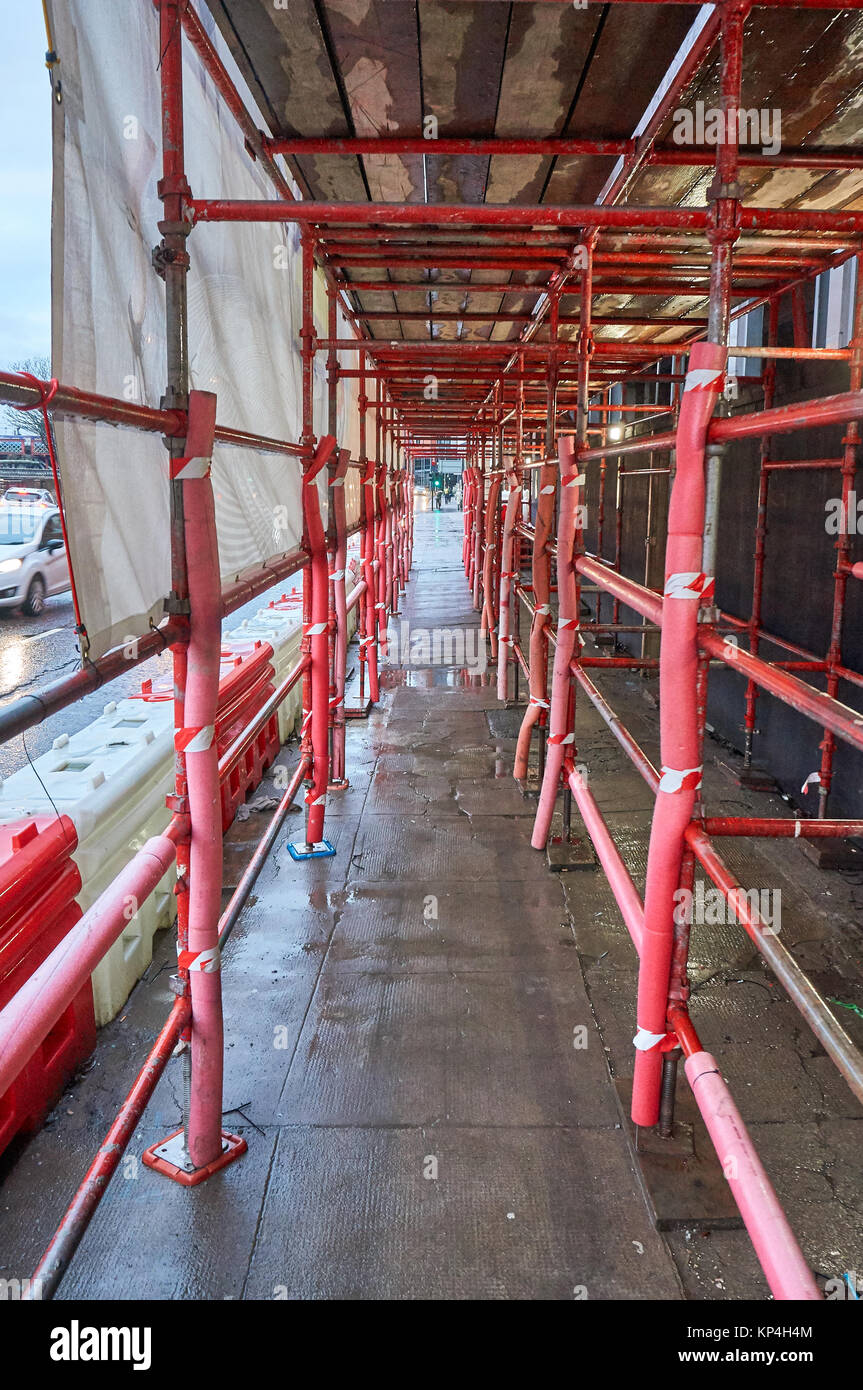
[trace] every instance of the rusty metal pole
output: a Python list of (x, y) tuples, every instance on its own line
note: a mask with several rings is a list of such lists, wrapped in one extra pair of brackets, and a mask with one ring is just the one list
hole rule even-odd
[(481, 611), (482, 607), (481, 595), (483, 570), (482, 558), (484, 539), (485, 493), (485, 453), (486, 435), (482, 425), (482, 412), (480, 412), (480, 429), (475, 438), (476, 483), (474, 497), (472, 536), (472, 550), (473, 606), (476, 611)]
[[(577, 458), (579, 452), (587, 446), (590, 408), (590, 366), (593, 343), (592, 320), (593, 276), (595, 237), (588, 237), (584, 244), (585, 261), (582, 269), (579, 314), (576, 421), (576, 469), (581, 471)], [(582, 644), (580, 632), (581, 588), (579, 572), (574, 570), (574, 618), (576, 623), (573, 656), (575, 663), (579, 660)], [(568, 776), (563, 777), (563, 820), (565, 841), (571, 841), (572, 792)], [(567, 731), (572, 730), (574, 738), (576, 692), (574, 682), (570, 681), (569, 711), (566, 723)], [(582, 546), (583, 519), (578, 517), (574, 528), (578, 547)], [(600, 487), (604, 488), (604, 466), (600, 478)], [(575, 755), (574, 742), (570, 752), (570, 762)], [(599, 595), (597, 601), (597, 621), (599, 621)], [(601, 528), (598, 550), (601, 556)], [(558, 554), (558, 567), (562, 560)], [(581, 488), (580, 497), (585, 494)]]
[[(559, 340), (559, 311), (560, 291), (556, 288), (550, 293), (549, 318), (549, 338), (551, 346), (547, 369), (546, 392), (545, 461), (554, 460), (554, 484), (549, 482), (547, 486), (555, 486), (558, 472), (556, 454), (556, 424), (558, 381), (557, 349)], [(548, 713), (548, 709), (541, 708), (538, 721), (538, 777), (541, 785), (545, 769)], [(545, 697), (548, 700), (548, 675), (549, 653), (548, 630), (551, 624), (549, 592), (549, 609), (543, 629), (543, 662)], [(555, 506), (552, 502), (549, 535), (554, 535), (556, 531)], [(551, 476), (552, 470), (550, 466), (547, 475), (544, 469), (540, 475), (541, 479)], [(549, 582), (551, 571), (549, 561)]]
[[(187, 288), (189, 223), (184, 212), (191, 193), (185, 174), (183, 91), (183, 0), (160, 0), (159, 29), (163, 170), (157, 191), (163, 206), (162, 240), (154, 253), (154, 267), (164, 277), (167, 380), (163, 407), (186, 411), (188, 438), (168, 440), (170, 488), (172, 585), (168, 608), (173, 615), (189, 615), (189, 643), (174, 647), (175, 788), (168, 807), (188, 818), (189, 832), (180, 836), (177, 848), (178, 966), (174, 992), (191, 1001), (191, 1025), (183, 1030), (184, 1099), (182, 1128), (144, 1152), (144, 1162), (183, 1185), (194, 1186), (246, 1151), (246, 1141), (222, 1131), (223, 1024), (217, 928), (222, 846), (218, 795), (213, 808), (210, 795), (218, 780), (214, 721), (218, 692), (218, 654), (212, 659), (209, 645), (218, 638), (221, 605), (214, 504), (208, 469), (215, 424), (215, 397), (198, 394), (195, 405), (203, 404), (204, 426), (189, 420), (189, 370)], [(186, 460), (187, 444), (199, 457)]]
[[(771, 457), (772, 437), (766, 434), (760, 441), (759, 462), (759, 479), (753, 565), (753, 590), (749, 629), (750, 652), (757, 656), (759, 651), (766, 550), (768, 494), (770, 471), (766, 466)], [(754, 681), (747, 681), (745, 697), (744, 736), (744, 776), (755, 782), (751, 768), (757, 710), (758, 688)], [(771, 408), (774, 400), (776, 373), (776, 361), (769, 358), (763, 365), (763, 405), (765, 409)], [(769, 301), (767, 339), (768, 346), (775, 346), (777, 339), (779, 299), (774, 295)]]
[(376, 494), (375, 481), (376, 459), (367, 457), (367, 410), (368, 406), (366, 368), (367, 355), (363, 351), (360, 355), (361, 375), (358, 401), (361, 478), (361, 494), (360, 503), (362, 523), (361, 538), (362, 573), (367, 586), (359, 607), (360, 679), (360, 705), (364, 706), (364, 672), (368, 673), (369, 698), (373, 704), (379, 700), (377, 627), (376, 618)]
[[(328, 583), (328, 740), (330, 767), (334, 769), (335, 745), (335, 706), (337, 690), (336, 657), (336, 635), (337, 621), (335, 584), (336, 556), (338, 542), (333, 495), (333, 486), (339, 455), (335, 450), (328, 465), (328, 510), (326, 536)], [(335, 347), (330, 347), (327, 358), (327, 432), (337, 438), (338, 398), (338, 355)], [(337, 295), (332, 286), (327, 286), (328, 336), (331, 342), (337, 338)]]
[[(183, 206), (192, 193), (184, 169), (181, 10), (180, 0), (162, 0), (160, 7), (160, 63), (162, 126), (162, 176), (157, 190), (163, 206), (163, 220), (158, 226), (163, 239), (154, 253), (154, 267), (164, 279), (167, 377), (162, 409), (188, 410), (189, 366), (187, 298), (188, 236), (192, 226), (184, 219)], [(189, 606), (182, 482), (170, 482), (171, 593), (167, 606), (174, 617), (189, 615)], [(179, 744), (179, 732), (185, 727), (184, 710), (187, 670), (187, 642), (177, 642), (172, 649), (175, 729), (174, 792), (168, 803), (177, 813), (187, 813), (186, 754)], [(177, 956), (183, 956), (188, 947), (190, 835), (177, 840)], [(191, 1062), (191, 1027), (189, 1022), (182, 1032), (184, 1079), (184, 1126), (188, 1121)], [(189, 994), (189, 970), (185, 967), (177, 969), (177, 992), (182, 998)], [(183, 457), (185, 438), (168, 439), (169, 458)]]
[[(302, 284), (300, 341), (301, 345), (301, 362), (302, 424), (301, 445), (311, 452), (315, 444), (314, 421), (314, 339), (315, 333), (313, 303), (313, 245), (308, 233), (301, 237), (301, 264)], [(303, 570), (301, 655), (309, 659), (304, 671), (302, 685), (302, 718), (300, 734), (301, 749), (310, 770), (312, 755), (311, 728), (312, 684), (310, 659), (311, 655), (312, 588), (313, 582), (310, 565), (306, 565)], [(303, 524), (302, 547), (308, 553), (309, 541), (305, 507), (303, 508)], [(306, 782), (306, 791), (311, 785), (310, 772)]]
[[(849, 510), (857, 469), (857, 452), (860, 439), (859, 422), (851, 419), (847, 424), (842, 443), (840, 530), (835, 543), (836, 553), (830, 644), (827, 656), (827, 693), (834, 699), (839, 687), (838, 667), (842, 662), (843, 625), (847, 585), (850, 567)], [(856, 256), (856, 276), (850, 369), (850, 391), (859, 390), (863, 381), (863, 271), (863, 255)], [(824, 730), (821, 746), (822, 755), (819, 776), (818, 819), (826, 818), (832, 780), (835, 737), (830, 730)]]
[(316, 447), (314, 423), (314, 358), (316, 350), (314, 315), (314, 241), (309, 233), (301, 237), (302, 307), (301, 338), (302, 380), (302, 444), (308, 451), (302, 482), (303, 514), (303, 546), (311, 557), (303, 573), (303, 632), (300, 652), (308, 661), (303, 674), (303, 718), (301, 728), (301, 750), (310, 771), (305, 779), (306, 839), (288, 843), (290, 856), (297, 861), (332, 856), (336, 851), (323, 835), (330, 762), (329, 711), (328, 570), (326, 540), (320, 509), (318, 475), (327, 464), (335, 448), (335, 437), (327, 434)]
[(525, 355), (522, 349), (518, 354), (519, 376), (516, 403), (516, 450), (514, 460), (514, 471), (517, 481), (520, 506), (516, 518), (516, 528), (513, 541), (512, 584), (513, 601), (511, 599), (510, 630), (513, 640), (513, 671), (514, 677), (513, 700), (517, 704), (519, 699), (520, 665), (514, 648), (520, 647), (521, 621), (521, 605), (513, 587), (521, 584), (522, 556), (522, 540), (518, 527), (523, 517), (524, 489), (523, 485), (524, 445), (524, 405), (525, 401), (524, 378)]
[[(192, 195), (184, 169), (181, 12), (179, 3), (160, 3), (160, 33), (163, 173), (158, 189), (165, 219), (158, 225), (163, 239), (154, 261), (165, 282), (165, 318), (167, 374), (166, 391), (160, 404), (167, 409), (187, 409), (189, 380), (188, 357), (187, 275), (189, 259), (186, 242), (190, 228), (183, 215), (183, 202)], [(189, 615), (189, 606), (182, 482), (170, 482), (172, 590), (168, 607), (174, 615)], [(177, 935), (178, 959), (188, 951), (190, 834), (177, 841)], [(174, 724), (177, 737), (185, 724), (184, 713), (188, 643), (179, 643), (173, 648)], [(173, 810), (187, 813), (187, 791), (185, 753), (176, 740)], [(191, 1020), (182, 1033), (184, 1081), (184, 1129), (188, 1127), (191, 1080)], [(190, 987), (188, 968), (177, 968), (177, 994), (188, 997)], [(168, 442), (169, 457), (183, 457), (185, 439), (175, 439)]]
[[(707, 233), (711, 248), (710, 286), (707, 343), (725, 349), (729, 337), (733, 248), (738, 235), (738, 121), (742, 65), (742, 34), (751, 0), (726, 0), (721, 19), (720, 105), (723, 118), (716, 158), (716, 173), (708, 196), (713, 203), (712, 221)], [(633, 1096), (633, 1119), (644, 1126), (660, 1122), (666, 1134), (672, 1131), (676, 1062), (665, 1062), (662, 1035), (648, 1030), (643, 1021), (650, 1012), (651, 974), (643, 968), (650, 942), (655, 946), (655, 923), (648, 915), (648, 906), (659, 900), (651, 886), (661, 882), (663, 853), (668, 864), (675, 846), (658, 844), (652, 831), (645, 905), (645, 950), (639, 984), (639, 1028)], [(716, 622), (713, 582), (716, 567), (721, 453), (709, 444), (704, 451), (706, 466), (701, 565), (702, 588), (697, 618), (702, 632)], [(686, 914), (674, 913), (663, 952), (668, 971), (667, 1008), (689, 997), (687, 970), (690, 923)], [(700, 764), (706, 724), (708, 661), (696, 648), (694, 665), (696, 745)], [(671, 794), (666, 794), (665, 803), (675, 800), (672, 785), (686, 787), (686, 776), (664, 766), (654, 821), (655, 831), (660, 811), (666, 812), (662, 789), (666, 781)], [(692, 888), (695, 863), (684, 840), (679, 844), (678, 888)], [(698, 814), (701, 806), (701, 767), (686, 770), (694, 786), (693, 814)], [(692, 370), (685, 389), (702, 391), (715, 367), (704, 368), (704, 379)], [(667, 834), (675, 834), (678, 817), (666, 814)], [(678, 596), (676, 588), (666, 588), (666, 600)], [(671, 575), (674, 585), (686, 577)], [(661, 686), (665, 664), (661, 652)], [(658, 970), (652, 978), (658, 989)], [(650, 1017), (658, 1024), (657, 1010)]]

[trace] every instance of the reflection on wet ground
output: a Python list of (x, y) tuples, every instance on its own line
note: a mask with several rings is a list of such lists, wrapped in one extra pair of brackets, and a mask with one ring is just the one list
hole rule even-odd
[(478, 689), (490, 687), (492, 680), (492, 671), (478, 672), (466, 667), (436, 667), (387, 667), (382, 670), (380, 676), (380, 686), (390, 689), (399, 687), (418, 688), (433, 688), (446, 687), (456, 689)]

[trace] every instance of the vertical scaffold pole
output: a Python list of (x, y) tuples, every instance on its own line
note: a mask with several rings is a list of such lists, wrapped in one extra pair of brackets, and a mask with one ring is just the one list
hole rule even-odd
[(592, 342), (592, 275), (594, 242), (591, 238), (585, 245), (585, 261), (582, 271), (579, 318), (576, 435), (559, 438), (560, 496), (557, 542), (558, 617), (549, 714), (547, 759), (542, 774), (539, 803), (531, 841), (533, 848), (544, 849), (549, 835), (558, 789), (563, 778), (564, 822), (568, 830), (571, 820), (571, 791), (569, 781), (575, 750), (575, 698), (571, 672), (571, 664), (580, 655), (580, 586), (574, 558), (582, 549), (583, 512), (581, 498), (585, 475), (580, 471), (579, 452), (586, 447), (589, 410), (589, 379)]
[(330, 555), (329, 585), (331, 604), (330, 626), (332, 637), (332, 674), (330, 699), (331, 753), (330, 790), (344, 790), (350, 785), (346, 773), (346, 746), (345, 693), (348, 642), (346, 585), (347, 539), (345, 484), (350, 458), (349, 450), (339, 450), (336, 465), (330, 465), (330, 516), (334, 534), (334, 543)]
[[(522, 781), (528, 777), (531, 742), (534, 729), (538, 732), (538, 774), (541, 782), (544, 774), (546, 726), (549, 706), (548, 693), (548, 630), (551, 619), (551, 557), (548, 547), (553, 532), (557, 485), (557, 466), (553, 459), (557, 389), (557, 365), (555, 352), (550, 350), (547, 368), (546, 425), (544, 439), (544, 461), (539, 471), (537, 507), (532, 549), (532, 592), (534, 608), (529, 637), (529, 701), (519, 734), (514, 762), (513, 776)], [(557, 341), (559, 292), (555, 289), (550, 295), (550, 330), (552, 347)]]
[[(328, 745), (330, 766), (333, 777), (337, 776), (335, 769), (335, 714), (338, 681), (337, 666), (337, 636), (338, 622), (336, 602), (336, 560), (337, 542), (333, 486), (338, 464), (338, 452), (333, 452), (328, 465), (328, 502), (326, 536), (328, 576)], [(327, 335), (330, 345), (327, 357), (327, 433), (337, 437), (338, 395), (338, 353), (333, 344), (337, 336), (337, 305), (336, 294), (332, 286), (327, 285)]]
[(379, 652), (385, 656), (388, 652), (387, 626), (388, 620), (386, 577), (386, 538), (388, 505), (386, 471), (382, 441), (382, 394), (380, 377), (376, 377), (375, 441), (377, 524), (375, 543), (376, 563), (376, 594), (375, 607)]
[[(840, 528), (836, 543), (830, 646), (827, 655), (827, 692), (833, 699), (837, 696), (840, 680), (837, 670), (842, 661), (843, 628), (847, 585), (849, 576), (851, 547), (849, 532), (849, 509), (852, 505), (851, 495), (855, 485), (860, 430), (858, 420), (852, 420), (847, 423), (842, 443)], [(856, 258), (856, 273), (849, 388), (852, 392), (860, 390), (863, 376), (863, 255)], [(825, 730), (820, 747), (822, 754), (819, 774), (818, 815), (820, 819), (826, 818), (833, 773), (835, 737), (830, 730)]]
[[(347, 659), (347, 622), (346, 589), (347, 541), (345, 486), (349, 455), (345, 450), (335, 450), (331, 456), (328, 468), (329, 500), (326, 540), (328, 564), (329, 750), (330, 767), (329, 790), (342, 790), (348, 786), (345, 764), (345, 715), (344, 700)], [(338, 419), (339, 362), (337, 350), (331, 346), (327, 363), (328, 434), (337, 439)], [(328, 336), (332, 345), (337, 336), (337, 290), (328, 285)]]
[(496, 662), (498, 655), (497, 620), (497, 586), (499, 518), (499, 502), (502, 480), (500, 469), (502, 464), (502, 453), (499, 453), (500, 431), (497, 422), (497, 406), (498, 388), (496, 388), (494, 422), (491, 435), (491, 475), (486, 509), (483, 554), (481, 641), (489, 640), (491, 660)]
[(470, 544), (470, 579), (473, 609), (480, 612), (481, 604), (480, 590), (482, 571), (482, 540), (484, 501), (484, 484), (482, 444), (480, 434), (474, 433), (474, 462), (471, 517)]
[(674, 960), (677, 990), (685, 984), (685, 963), (680, 950), (675, 954), (675, 894), (691, 870), (685, 858), (684, 835), (700, 796), (702, 748), (706, 707), (706, 666), (699, 671), (698, 624), (715, 620), (714, 587), (721, 455), (707, 446), (707, 428), (724, 383), (730, 315), (733, 248), (738, 235), (738, 130), (736, 118), (740, 96), (743, 27), (750, 0), (728, 0), (722, 11), (720, 101), (724, 119), (716, 157), (716, 175), (709, 194), (715, 206), (710, 230), (711, 258), (707, 342), (692, 347), (677, 429), (676, 470), (669, 506), (662, 633), (660, 648), (660, 731), (662, 768), (650, 836), (645, 893), (644, 926), (639, 973), (631, 1118), (638, 1125), (651, 1127), (659, 1121), (663, 1054), (677, 1044), (667, 1021)]
[(516, 452), (506, 476), (507, 486), (502, 534), (499, 588), (499, 633), (497, 663), (497, 698), (505, 703), (508, 699), (508, 670), (511, 658), (510, 654), (515, 641), (513, 620), (514, 582), (518, 577), (516, 566), (516, 529), (521, 513), (520, 431), (518, 431)]
[(359, 620), (360, 667), (360, 702), (364, 701), (364, 673), (368, 672), (368, 685), (369, 699), (376, 704), (379, 698), (377, 641), (375, 569), (375, 531), (376, 509), (375, 486), (375, 459), (367, 457), (367, 399), (366, 352), (359, 353), (361, 377), (358, 402), (361, 478), (361, 560), (363, 577), (366, 587), (360, 603)]
[[(759, 479), (753, 565), (753, 587), (749, 631), (749, 650), (754, 656), (759, 654), (766, 551), (768, 497), (770, 474), (767, 465), (771, 457), (772, 443), (769, 434), (760, 439), (759, 460)], [(744, 737), (744, 772), (751, 775), (752, 760), (757, 713), (758, 687), (751, 679), (747, 684), (745, 696)], [(776, 373), (775, 358), (763, 363), (763, 408), (770, 409), (774, 401)], [(775, 294), (769, 301), (767, 340), (768, 346), (774, 346), (777, 340), (779, 300)]]
[(326, 468), (335, 448), (335, 437), (328, 434), (316, 443), (314, 423), (313, 370), (315, 349), (314, 304), (314, 242), (307, 232), (301, 239), (302, 300), (301, 341), (302, 373), (302, 446), (312, 453), (305, 463), (302, 484), (303, 544), (310, 558), (303, 572), (303, 621), (301, 650), (310, 660), (303, 677), (303, 713), (301, 729), (301, 752), (312, 760), (306, 783), (305, 803), (307, 809), (306, 840), (288, 844), (288, 849), (294, 860), (333, 855), (336, 851), (323, 835), (329, 768), (329, 579), (326, 539), (320, 508), (318, 476)]
[(184, 1035), (184, 1127), (143, 1153), (144, 1163), (185, 1186), (196, 1185), (247, 1150), (245, 1140), (222, 1131), (223, 1025), (218, 929), (222, 880), (222, 842), (218, 762), (215, 735), (221, 641), (221, 586), (213, 491), (209, 476), (215, 426), (215, 396), (195, 391), (190, 401), (187, 320), (188, 224), (183, 207), (191, 195), (184, 168), (182, 56), (182, 14), (186, 0), (160, 0), (159, 41), (162, 120), (163, 175), (157, 190), (163, 205), (162, 240), (154, 259), (165, 279), (167, 382), (164, 406), (187, 411), (187, 438), (169, 441), (170, 469), (172, 589), (168, 609), (189, 615), (188, 647), (174, 647), (175, 789), (168, 806), (189, 818), (189, 835), (177, 845), (178, 959), (177, 992), (191, 999), (191, 1025)]
[(394, 512), (396, 504), (396, 490), (393, 466), (393, 445), (392, 408), (388, 405), (386, 410), (383, 446), (387, 499), (384, 534), (385, 545), (384, 554), (385, 576), (385, 620), (392, 614), (397, 614), (397, 592), (395, 584), (394, 551)]

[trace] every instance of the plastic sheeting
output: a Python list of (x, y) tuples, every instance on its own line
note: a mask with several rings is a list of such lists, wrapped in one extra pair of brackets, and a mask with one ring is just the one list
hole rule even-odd
[[(155, 10), (143, 3), (117, 4), (115, 0), (56, 0), (50, 6), (63, 80), (63, 102), (54, 107), (53, 370), (58, 379), (107, 395), (158, 405), (165, 382), (164, 286), (150, 263), (162, 212), (155, 190), (161, 173), (158, 22)], [(301, 280), (298, 230), (295, 224), (205, 224), (189, 236), (191, 267), (188, 277), (190, 369), (193, 387), (217, 392), (219, 422), (284, 440), (299, 440), (301, 432)], [(158, 437), (76, 422), (56, 427), (71, 553), (92, 658), (143, 633), (163, 616), (163, 600), (171, 589), (167, 455)], [(301, 539), (300, 462), (250, 450), (216, 448), (213, 470), (222, 576), (225, 583), (295, 548)], [(188, 43), (184, 47), (186, 171), (195, 195), (251, 199), (272, 197), (271, 184), (245, 152), (242, 137)], [(338, 443), (357, 457), (356, 381), (339, 386)], [(315, 431), (326, 432), (326, 355), (318, 353), (315, 364)], [(347, 494), (349, 525), (360, 515), (357, 472), (350, 469)], [(229, 70), (233, 61), (203, 5), (200, 14)], [(349, 335), (346, 319), (339, 312), (339, 334)]]

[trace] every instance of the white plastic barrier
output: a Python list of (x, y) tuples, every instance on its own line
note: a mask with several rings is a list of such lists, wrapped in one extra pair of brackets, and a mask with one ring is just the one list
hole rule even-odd
[[(86, 911), (146, 841), (166, 828), (171, 815), (164, 801), (173, 784), (173, 702), (130, 698), (106, 705), (102, 716), (80, 732), (55, 739), (52, 749), (0, 783), (0, 824), (39, 814), (68, 815), (76, 828), (79, 843), (73, 854), (83, 881), (77, 901)], [(92, 974), (97, 1026), (103, 1026), (119, 1012), (134, 986), (152, 960), (154, 934), (172, 924), (176, 915), (175, 872), (172, 868), (146, 902), (130, 915), (128, 926)], [(276, 686), (282, 682), (300, 658), (301, 592), (296, 589), (222, 636), (225, 646), (263, 640), (272, 644)], [(300, 723), (303, 682), (298, 682), (279, 709), (279, 736), (283, 743)], [(357, 582), (358, 561), (349, 562), (349, 589)], [(349, 616), (349, 636), (356, 630), (356, 609)]]
[[(253, 618), (245, 620), (236, 627), (223, 634), (223, 642), (228, 646), (260, 640), (268, 642), (272, 646), (276, 686), (282, 683), (299, 660), (301, 633), (301, 607), (293, 606), (261, 609)], [(279, 708), (279, 736), (282, 743), (287, 740), (299, 722), (302, 704), (302, 681), (293, 687)]]
[[(269, 642), (273, 649), (273, 660), (277, 686), (284, 680), (299, 660), (302, 618), (302, 589), (296, 585), (269, 606), (259, 609), (253, 617), (245, 620), (229, 631), (223, 632), (223, 642), (227, 645), (263, 640)], [(279, 735), (283, 744), (300, 725), (302, 707), (302, 682), (298, 682), (281, 705), (279, 713)], [(347, 582), (348, 592), (357, 583), (361, 570), (358, 556), (349, 558)], [(356, 629), (356, 606), (348, 615), (348, 636), (350, 640)]]
[[(86, 911), (149, 837), (163, 831), (171, 816), (164, 799), (171, 785), (173, 762), (173, 710), (170, 702), (150, 703), (129, 699), (107, 705), (102, 716), (82, 731), (56, 739), (51, 750), (5, 780), (0, 787), (0, 821), (7, 822), (34, 814), (67, 814), (75, 826), (79, 842), (73, 855), (83, 879), (77, 902)], [(151, 960), (155, 931), (171, 924), (175, 915), (174, 870), (165, 876), (152, 896), (130, 915), (128, 925), (92, 975), (96, 1021), (99, 1027), (115, 1016)]]

